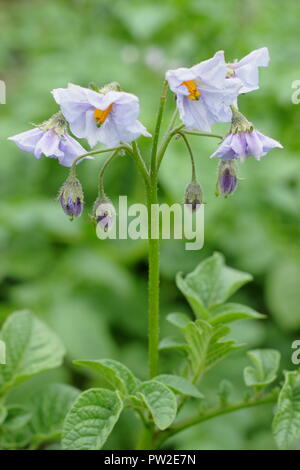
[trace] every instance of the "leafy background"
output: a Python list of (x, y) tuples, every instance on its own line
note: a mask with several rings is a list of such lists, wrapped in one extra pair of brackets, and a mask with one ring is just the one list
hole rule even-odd
[[(271, 0), (168, 0), (163, 2), (131, 0), (1, 0), (0, 5), (0, 78), (7, 84), (7, 104), (0, 107), (1, 118), (0, 279), (0, 323), (15, 309), (29, 308), (56, 331), (66, 346), (67, 356), (64, 366), (33, 379), (13, 392), (20, 399), (46, 382), (63, 381), (83, 389), (100, 384), (99, 379), (72, 365), (71, 360), (110, 357), (122, 360), (143, 379), (147, 376), (146, 300), (147, 292), (147, 247), (144, 241), (98, 241), (88, 216), (96, 195), (96, 173), (102, 158), (81, 164), (79, 172), (85, 190), (87, 207), (80, 220), (70, 223), (55, 200), (58, 189), (66, 177), (66, 170), (51, 159), (35, 160), (32, 155), (23, 153), (6, 140), (8, 136), (26, 130), (31, 122), (39, 123), (57, 110), (50, 93), (53, 88), (66, 86), (69, 81), (85, 86), (92, 80), (101, 85), (113, 80), (120, 81), (123, 89), (138, 95), (141, 101), (141, 119), (151, 132), (163, 77), (168, 68), (180, 65), (191, 65), (212, 55), (224, 48), (228, 62), (241, 57), (253, 49), (268, 45), (271, 56), (270, 67), (260, 71), (260, 90), (240, 98), (240, 109), (263, 132), (281, 141), (286, 149), (274, 151), (259, 163), (249, 159), (239, 170), (243, 180), (236, 194), (227, 200), (215, 198), (216, 162), (207, 158), (215, 150), (216, 142), (207, 138), (191, 140), (197, 159), (198, 175), (205, 192), (205, 246), (200, 252), (186, 252), (181, 241), (164, 241), (161, 248), (161, 329), (164, 334), (168, 327), (164, 317), (171, 311), (189, 311), (175, 285), (174, 276), (178, 270), (186, 272), (215, 250), (223, 251), (230, 266), (253, 273), (255, 280), (235, 296), (235, 301), (245, 303), (267, 315), (267, 320), (234, 325), (234, 336), (251, 348), (268, 347), (279, 349), (283, 355), (282, 366), (291, 369), (291, 342), (299, 337), (300, 323), (300, 212), (299, 107), (291, 103), (292, 81), (299, 79), (299, 24), (300, 6), (298, 1)], [(170, 446), (179, 449), (273, 449), (275, 444), (270, 431), (272, 406), (263, 410), (245, 410), (189, 429), (171, 441)], [(166, 202), (181, 201), (190, 175), (189, 161), (181, 141), (171, 145), (161, 168), (160, 199)], [(132, 161), (126, 158), (116, 160), (107, 174), (106, 191), (115, 202), (119, 194), (128, 194), (130, 204), (145, 199), (143, 187)], [(201, 391), (211, 400), (216, 399), (218, 383), (224, 378), (234, 383), (233, 395), (239, 395), (243, 383), (242, 369), (248, 362), (243, 350), (208, 374)], [(139, 431), (136, 419), (130, 412), (124, 414), (106, 444), (106, 448), (132, 448)], [(177, 357), (163, 355), (162, 371), (176, 372)], [(227, 125), (215, 126), (216, 131), (226, 133)], [(174, 103), (170, 96), (167, 112), (170, 116)], [(149, 150), (146, 139), (140, 139), (144, 152)]]

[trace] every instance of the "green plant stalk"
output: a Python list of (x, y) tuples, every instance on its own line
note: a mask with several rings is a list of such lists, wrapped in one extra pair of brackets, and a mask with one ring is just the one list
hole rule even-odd
[(113, 151), (122, 150), (120, 149), (124, 148), (128, 149), (126, 145), (126, 148), (125, 145), (121, 145), (121, 146), (110, 148), (92, 151), (88, 152), (77, 157), (73, 162), (71, 167), (71, 171), (74, 172), (75, 172), (77, 163), (88, 156), (92, 156), (96, 155)]
[[(160, 280), (159, 247), (159, 214), (152, 212), (152, 206), (158, 204), (157, 155), (158, 142), (167, 92), (168, 86), (167, 81), (164, 81), (156, 123), (151, 153), (150, 176), (150, 184), (147, 190), (148, 227), (149, 248), (148, 255), (149, 272), (148, 285), (148, 329), (149, 351), (148, 361), (149, 363), (149, 374), (150, 378), (154, 377), (158, 375), (159, 365), (159, 284)], [(157, 239), (154, 234), (152, 228), (156, 232), (158, 229)]]
[(182, 137), (184, 141), (186, 146), (191, 160), (192, 172), (192, 182), (196, 182), (196, 170), (194, 158), (193, 154), (192, 149), (188, 140), (184, 132), (179, 132), (178, 134)]
[(219, 416), (243, 409), (245, 409), (265, 404), (271, 403), (275, 403), (278, 397), (278, 393), (271, 393), (265, 396), (247, 401), (239, 402), (225, 406), (210, 409), (210, 410), (200, 413), (191, 418), (187, 419), (165, 431), (159, 432), (154, 440), (154, 448), (159, 449), (166, 440), (184, 430), (188, 428)]
[(113, 154), (108, 157), (101, 168), (99, 174), (99, 184), (98, 189), (99, 197), (101, 198), (105, 197), (104, 184), (104, 174), (106, 170), (114, 158), (118, 155), (119, 149), (115, 151), (114, 150)]

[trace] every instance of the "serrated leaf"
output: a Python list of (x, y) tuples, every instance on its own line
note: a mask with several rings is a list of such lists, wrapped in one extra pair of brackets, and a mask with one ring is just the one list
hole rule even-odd
[(207, 352), (210, 340), (213, 333), (213, 327), (208, 323), (203, 320), (198, 320), (195, 322), (191, 322), (183, 329), (184, 336), (189, 347), (190, 354), (189, 355), (190, 363), (194, 374), (201, 375), (205, 368), (205, 364)]
[(155, 380), (160, 382), (166, 385), (170, 388), (175, 392), (180, 394), (197, 398), (204, 398), (203, 394), (198, 390), (196, 386), (183, 377), (175, 375), (162, 374), (156, 377), (155, 376)]
[(249, 366), (244, 369), (244, 381), (247, 386), (251, 386), (260, 387), (265, 386), (273, 382), (276, 378), (277, 372), (279, 368), (280, 360), (280, 354), (277, 350), (269, 349), (258, 349), (256, 350), (248, 351), (247, 354), (252, 363), (254, 367)]
[(137, 385), (137, 381), (132, 373), (126, 366), (119, 362), (111, 359), (102, 359), (98, 360), (77, 360), (73, 363), (80, 366), (84, 366), (94, 370), (104, 377), (111, 385), (122, 392), (126, 394), (131, 394), (135, 392)]
[(226, 341), (222, 341), (220, 340), (230, 332), (230, 328), (223, 325), (218, 325), (214, 326), (203, 320), (198, 319), (194, 322), (190, 322), (184, 330), (184, 335), (188, 345), (190, 353), (189, 357), (192, 370), (195, 376), (200, 377), (204, 371), (210, 368), (230, 353), (242, 347), (242, 345), (237, 345), (234, 340)]
[(285, 373), (285, 381), (278, 398), (277, 407), (273, 422), (273, 432), (276, 443), (280, 449), (291, 449), (299, 446), (300, 438), (300, 375), (299, 371), (291, 371)]
[(123, 407), (123, 403), (120, 398), (117, 392), (105, 389), (98, 389), (90, 389), (84, 392), (78, 397), (68, 413), (65, 420), (63, 429), (62, 444), (63, 448), (69, 450), (97, 450), (101, 449), (118, 420)]
[(186, 314), (180, 313), (170, 313), (169, 315), (168, 313), (167, 319), (172, 325), (177, 327), (178, 328), (184, 328), (191, 320)]
[(176, 417), (177, 409), (177, 403), (176, 398), (174, 394), (168, 387), (161, 383), (155, 380), (150, 380), (141, 384), (138, 390), (141, 394), (152, 416), (154, 422), (159, 429), (163, 430), (169, 427), (173, 422)]
[(223, 325), (215, 325), (214, 332), (210, 340), (205, 362), (205, 370), (208, 370), (221, 360), (230, 354), (240, 349), (245, 346), (242, 344), (238, 344), (233, 340), (229, 340), (225, 341), (221, 339), (230, 332), (229, 328)]
[(159, 344), (159, 350), (176, 350), (179, 352), (186, 354), (188, 353), (189, 349), (187, 345), (175, 339), (170, 337), (166, 337), (161, 340)]
[(1, 336), (6, 344), (6, 365), (0, 367), (0, 382), (1, 386), (0, 391), (2, 393), (19, 384), (28, 378), (44, 370), (55, 368), (61, 365), (64, 353), (64, 347), (56, 335), (43, 323), (27, 311), (20, 311), (13, 314), (7, 319), (2, 329)]
[(38, 390), (32, 398), (29, 405), (32, 412), (32, 418), (29, 424), (29, 428), (32, 433), (34, 442), (37, 445), (43, 442), (53, 439), (59, 439), (62, 429), (64, 419), (71, 406), (80, 393), (79, 390), (71, 386), (64, 384), (50, 384)]
[(238, 289), (246, 283), (252, 280), (251, 275), (231, 268), (225, 265), (223, 256), (216, 252), (212, 257), (208, 258), (199, 264), (194, 271), (190, 273), (184, 278), (180, 272), (177, 276), (177, 286), (185, 296), (194, 311), (195, 315), (201, 318), (208, 319), (211, 314), (208, 310), (223, 303)]
[(262, 319), (266, 317), (251, 308), (246, 306), (234, 303), (228, 303), (226, 304), (217, 306), (211, 309), (210, 311), (213, 316), (209, 321), (213, 325), (220, 323), (229, 323), (240, 320), (245, 319)]

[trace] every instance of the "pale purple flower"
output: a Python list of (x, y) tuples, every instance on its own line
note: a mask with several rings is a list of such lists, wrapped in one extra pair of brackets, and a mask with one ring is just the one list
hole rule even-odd
[(234, 160), (227, 160), (225, 161), (221, 161), (219, 167), (217, 187), (217, 195), (221, 194), (221, 195), (226, 197), (230, 194), (234, 192), (237, 186), (238, 181), (237, 174), (234, 162)]
[(75, 201), (70, 196), (66, 201), (63, 195), (61, 195), (60, 198), (60, 202), (65, 214), (72, 218), (80, 216), (82, 212), (83, 208), (83, 204), (81, 200), (77, 197)]
[(65, 213), (72, 219), (81, 215), (84, 205), (84, 196), (81, 184), (80, 182), (72, 172), (72, 169), (71, 172), (67, 179), (61, 188), (59, 193), (58, 198)]
[(196, 129), (210, 132), (212, 123), (219, 122), (227, 122), (231, 120), (232, 114), (229, 105), (236, 101), (241, 85), (239, 78), (226, 79), (227, 70), (223, 51), (219, 51), (210, 59), (202, 62), (190, 68), (181, 68), (167, 71), (166, 76), (170, 89), (176, 94), (177, 100), (177, 106), (180, 113), (180, 117), (187, 129)]
[(94, 208), (94, 214), (93, 218), (96, 223), (97, 227), (97, 233), (101, 239), (101, 232), (108, 232), (113, 225), (116, 215), (116, 211), (110, 199), (104, 195), (95, 201)]
[(242, 59), (233, 63), (227, 64), (228, 69), (227, 74), (228, 79), (237, 78), (241, 80), (242, 84), (239, 94), (246, 93), (255, 90), (259, 88), (259, 76), (258, 67), (267, 67), (270, 59), (268, 49), (264, 47), (253, 51), (247, 55)]
[(150, 137), (150, 135), (145, 128), (137, 119), (140, 110), (138, 98), (132, 94), (113, 90), (107, 87), (108, 91), (102, 92), (100, 89), (99, 92), (69, 83), (68, 88), (60, 88), (52, 91), (55, 100), (61, 107), (61, 111), (69, 123), (71, 130), (75, 136), (87, 139), (92, 148), (98, 141), (109, 148), (117, 146), (121, 142), (130, 142), (136, 139), (142, 135)]
[(52, 158), (57, 158), (60, 164), (67, 167), (70, 167), (75, 159), (79, 156), (86, 153), (86, 150), (74, 139), (67, 133), (64, 123), (59, 115), (55, 115), (44, 123), (37, 127), (8, 138), (8, 139), (12, 141), (22, 150), (26, 152), (33, 153), (36, 158), (40, 159), (42, 155)]
[(243, 161), (248, 157), (253, 156), (256, 160), (260, 160), (260, 158), (268, 153), (272, 148), (283, 148), (283, 146), (277, 141), (252, 128), (253, 129), (245, 132), (229, 133), (222, 142), (217, 150), (211, 156), (211, 158), (220, 158), (224, 161), (228, 160), (239, 159)]

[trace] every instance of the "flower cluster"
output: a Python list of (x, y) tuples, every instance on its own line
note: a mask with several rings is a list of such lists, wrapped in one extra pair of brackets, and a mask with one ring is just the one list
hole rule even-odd
[[(219, 51), (211, 58), (189, 68), (180, 68), (166, 72), (166, 82), (171, 90), (176, 96), (176, 104), (182, 124), (175, 133), (173, 128), (170, 135), (181, 135), (184, 139), (192, 159), (193, 173), (192, 181), (187, 188), (185, 202), (195, 210), (203, 203), (203, 193), (201, 187), (195, 178), (195, 164), (186, 133), (210, 133), (212, 124), (219, 122), (231, 122), (230, 131), (210, 158), (220, 158), (217, 185), (217, 193), (227, 196), (235, 191), (238, 182), (236, 161), (242, 161), (251, 156), (258, 160), (274, 147), (283, 148), (280, 143), (262, 134), (238, 111), (238, 96), (259, 89), (259, 68), (268, 66), (269, 60), (269, 52), (265, 47), (254, 51), (239, 60), (229, 63), (225, 62), (224, 51)], [(39, 160), (42, 155), (58, 159), (60, 164), (71, 168), (71, 173), (62, 188), (59, 197), (64, 212), (72, 218), (81, 215), (83, 207), (83, 192), (75, 172), (76, 164), (90, 155), (110, 150), (119, 151), (124, 147), (130, 150), (134, 157), (134, 145), (129, 145), (141, 136), (152, 137), (138, 118), (140, 112), (139, 99), (133, 94), (122, 91), (117, 81), (100, 88), (93, 85), (88, 89), (71, 83), (65, 88), (59, 88), (52, 91), (53, 98), (60, 107), (60, 111), (46, 121), (30, 130), (9, 138), (21, 149), (34, 154)], [(99, 209), (93, 219), (105, 232), (111, 227), (112, 213), (110, 209), (105, 210), (96, 204)], [(106, 149), (92, 152), (84, 149), (81, 144), (69, 134), (69, 130), (75, 137), (87, 140), (91, 148), (99, 143), (104, 145)], [(99, 202), (104, 193), (101, 187), (97, 201)]]

